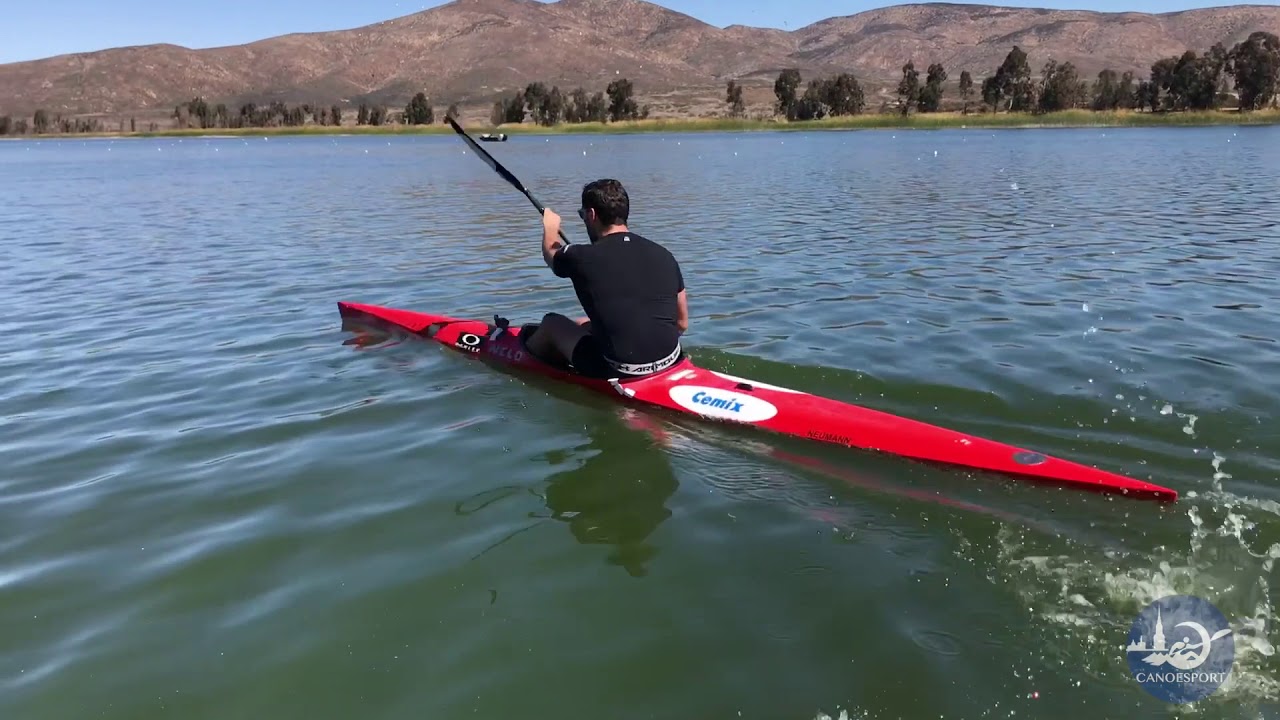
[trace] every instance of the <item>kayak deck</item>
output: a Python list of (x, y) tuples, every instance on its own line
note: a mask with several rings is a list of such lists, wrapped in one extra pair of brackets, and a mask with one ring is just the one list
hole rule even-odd
[(496, 317), (493, 323), (350, 302), (338, 302), (342, 319), (397, 329), (430, 338), (463, 353), (493, 364), (527, 370), (618, 396), (627, 400), (716, 420), (752, 425), (771, 431), (827, 443), (888, 453), (919, 460), (988, 471), (1090, 490), (1169, 502), (1178, 498), (1172, 489), (1026, 449), (892, 414), (697, 367), (687, 355), (666, 371), (638, 379), (612, 380), (583, 377), (569, 367), (550, 364), (531, 355), (519, 337), (519, 329)]

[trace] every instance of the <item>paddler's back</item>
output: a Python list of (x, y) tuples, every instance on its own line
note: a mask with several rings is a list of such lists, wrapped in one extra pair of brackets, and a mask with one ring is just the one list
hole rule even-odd
[(571, 279), (578, 297), (592, 323), (591, 332), (599, 339), (607, 356), (622, 362), (648, 362), (667, 355), (677, 344), (685, 322), (678, 295), (685, 289), (681, 268), (672, 253), (660, 244), (632, 231), (607, 234), (592, 244), (571, 245), (557, 253), (553, 268), (555, 275)]

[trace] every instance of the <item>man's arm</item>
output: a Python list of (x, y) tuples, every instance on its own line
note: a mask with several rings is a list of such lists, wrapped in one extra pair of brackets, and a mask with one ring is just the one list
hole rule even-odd
[(559, 235), (561, 220), (557, 214), (548, 208), (544, 210), (543, 221), (542, 255), (547, 266), (554, 271), (554, 255), (564, 247), (564, 243), (560, 240)]
[(682, 270), (677, 262), (675, 268), (678, 292), (677, 296), (678, 312), (677, 325), (681, 334), (687, 332), (689, 324), (686, 289)]

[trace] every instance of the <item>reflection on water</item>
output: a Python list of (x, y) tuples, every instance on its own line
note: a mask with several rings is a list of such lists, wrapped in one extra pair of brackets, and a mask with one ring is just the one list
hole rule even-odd
[[(650, 442), (660, 431), (651, 420), (639, 418), (619, 420), (610, 418), (589, 428), (590, 442), (567, 451), (587, 455), (581, 465), (552, 475), (542, 494), (530, 487), (506, 486), (477, 493), (456, 504), (454, 512), (462, 517), (478, 513), (506, 499), (532, 493), (544, 504), (548, 515), (532, 514), (542, 519), (511, 532), (475, 555), (475, 559), (501, 547), (549, 519), (565, 524), (580, 544), (611, 546), (605, 562), (621, 567), (634, 578), (646, 575), (658, 549), (645, 541), (672, 514), (666, 504), (678, 489), (678, 482), (666, 454)], [(557, 461), (566, 451), (555, 451), (545, 459)]]
[(593, 452), (579, 467), (553, 475), (544, 498), (553, 519), (567, 524), (575, 539), (584, 544), (612, 546), (606, 562), (623, 567), (633, 578), (645, 575), (658, 550), (645, 540), (672, 514), (666, 504), (679, 486), (668, 456), (654, 441), (661, 442), (661, 429), (651, 420), (633, 412), (625, 414), (621, 422), (611, 418), (589, 427), (590, 443), (575, 450)]
[[(649, 414), (600, 399), (588, 391), (525, 372), (486, 367), (485, 372), (500, 372), (517, 376), (561, 402), (605, 409), (585, 430), (587, 442), (550, 451), (537, 458), (556, 466), (580, 459), (579, 465), (547, 475), (547, 484), (541, 492), (532, 487), (511, 485), (488, 489), (457, 502), (454, 512), (462, 517), (477, 514), (508, 499), (526, 495), (536, 496), (547, 513), (529, 513), (537, 520), (515, 530), (478, 552), (473, 560), (504, 545), (550, 520), (564, 524), (580, 544), (610, 546), (605, 562), (622, 568), (633, 577), (647, 576), (658, 550), (647, 540), (672, 513), (667, 504), (680, 486), (665, 447), (671, 437), (661, 423)], [(375, 336), (365, 334), (363, 343), (369, 344)]]

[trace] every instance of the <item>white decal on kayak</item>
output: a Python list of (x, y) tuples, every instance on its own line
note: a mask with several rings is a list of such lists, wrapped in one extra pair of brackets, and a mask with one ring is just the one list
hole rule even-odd
[(801, 391), (751, 380), (715, 371), (711, 371), (714, 375), (727, 380), (749, 384), (754, 388), (768, 389), (781, 392), (797, 394), (802, 394)]
[(682, 407), (704, 416), (743, 422), (760, 422), (774, 417), (777, 413), (777, 408), (769, 402), (746, 394), (695, 385), (682, 385), (670, 388), (669, 394), (672, 400)]

